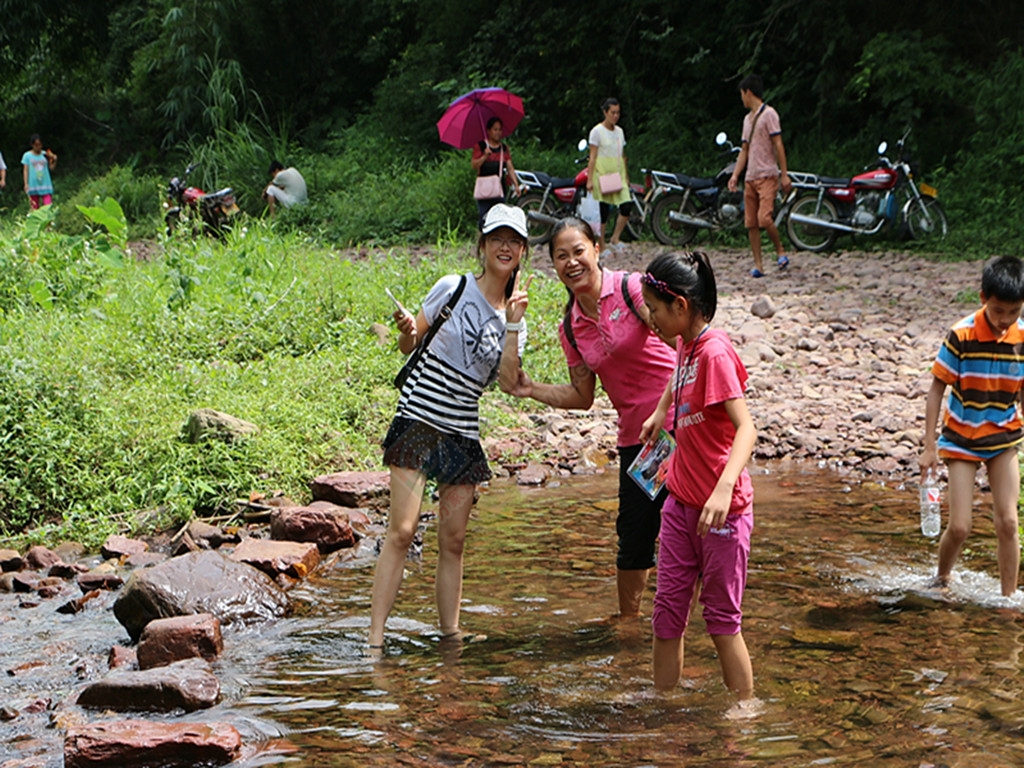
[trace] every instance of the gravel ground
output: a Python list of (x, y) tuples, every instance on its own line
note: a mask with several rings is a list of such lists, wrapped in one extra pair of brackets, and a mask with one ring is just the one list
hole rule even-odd
[[(841, 252), (821, 255), (799, 252), (791, 255), (791, 265), (785, 271), (774, 268), (761, 280), (749, 276), (753, 261), (747, 249), (708, 250), (718, 282), (719, 302), (713, 325), (728, 332), (750, 374), (748, 403), (760, 435), (753, 455), (755, 462), (801, 460), (890, 481), (916, 478), (931, 363), (950, 325), (977, 309), (982, 262), (942, 263), (904, 252)], [(487, 438), (489, 453), (524, 482), (535, 482), (546, 474), (585, 471), (614, 457), (615, 419), (606, 398), (585, 413), (553, 410), (525, 416), (523, 430)], [(609, 268), (640, 270), (665, 247), (643, 243), (628, 245), (603, 261)], [(552, 273), (546, 249), (537, 249), (532, 260), (535, 270)], [(530, 450), (545, 457), (540, 464), (527, 467), (518, 458)]]

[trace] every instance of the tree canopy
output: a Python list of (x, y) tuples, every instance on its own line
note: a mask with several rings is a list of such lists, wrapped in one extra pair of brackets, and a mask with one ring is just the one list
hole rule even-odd
[(528, 113), (515, 138), (549, 146), (573, 143), (600, 118), (598, 106), (607, 95), (621, 99), (626, 132), (652, 162), (672, 163), (721, 128), (737, 130), (742, 112), (736, 90), (743, 75), (756, 71), (765, 78), (768, 98), (781, 113), (788, 143), (797, 149), (865, 142), (868, 147), (913, 125), (918, 152), (932, 163), (949, 162), (984, 130), (1017, 133), (1024, 111), (1019, 86), (1024, 5), (1013, 0), (964, 0), (958, 3), (809, 0), (693, 0), (684, 4), (649, 0), (597, 0), (584, 4), (510, 0), (331, 0), (301, 4), (280, 0), (0, 0), (0, 90), (5, 106), (0, 123), (2, 148), (12, 153), (38, 131), (66, 149), (65, 160), (99, 165), (130, 160), (157, 161), (183, 142), (253, 121), (304, 146), (317, 146), (362, 120), (366, 129), (387, 132), (416, 155), (440, 152), (434, 125), (449, 100), (472, 87), (501, 84), (523, 96)]

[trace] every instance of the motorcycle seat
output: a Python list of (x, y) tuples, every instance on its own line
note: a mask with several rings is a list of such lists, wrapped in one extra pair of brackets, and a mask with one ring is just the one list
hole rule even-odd
[(233, 191), (229, 186), (218, 191), (213, 193), (209, 193), (203, 196), (205, 198), (217, 198), (232, 195)]
[(558, 189), (575, 186), (575, 178), (566, 178), (552, 177), (548, 174), (543, 172), (534, 172), (534, 174), (541, 185)]
[(715, 187), (716, 185), (713, 179), (692, 177), (682, 174), (675, 174), (676, 181), (682, 186), (697, 190)]
[(831, 177), (819, 176), (818, 181), (821, 186), (833, 188), (845, 188), (850, 186), (851, 182), (851, 177)]

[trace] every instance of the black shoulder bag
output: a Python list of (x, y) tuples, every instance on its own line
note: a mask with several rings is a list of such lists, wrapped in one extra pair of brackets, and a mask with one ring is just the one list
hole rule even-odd
[(428, 330), (420, 344), (411, 352), (407, 360), (395, 377), (394, 382), (395, 387), (401, 390), (430, 342), (442, 324), (449, 319), (455, 306), (459, 300), (466, 285), (467, 277), (463, 275), (457, 287), (445, 305), (441, 310), (438, 317)]

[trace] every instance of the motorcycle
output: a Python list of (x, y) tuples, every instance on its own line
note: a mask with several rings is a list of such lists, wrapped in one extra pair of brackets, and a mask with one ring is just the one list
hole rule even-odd
[[(700, 229), (715, 231), (733, 229), (743, 224), (743, 192), (729, 192), (727, 186), (736, 164), (734, 158), (712, 178), (693, 177), (683, 174), (644, 169), (654, 189), (651, 214), (651, 225), (654, 235), (660, 243), (676, 247), (683, 247), (692, 241)], [(727, 156), (738, 154), (740, 150), (729, 141), (726, 132), (719, 132), (714, 140)]]
[[(559, 220), (570, 217), (581, 218), (581, 205), (587, 193), (588, 168), (585, 167), (573, 177), (553, 177), (544, 172), (517, 170), (516, 174), (520, 184), (520, 194), (515, 203), (527, 213), (528, 237), (530, 246), (546, 244), (550, 238), (553, 227)], [(633, 209), (626, 229), (634, 240), (639, 240), (642, 234), (648, 191), (643, 185), (631, 183), (630, 187)], [(581, 140), (577, 148), (581, 153), (588, 150), (587, 140)], [(576, 159), (574, 164), (587, 162), (587, 155)]]
[(197, 223), (201, 221), (206, 232), (218, 236), (222, 234), (227, 227), (231, 218), (240, 212), (230, 187), (208, 194), (199, 188), (187, 185), (187, 177), (196, 168), (196, 164), (189, 164), (182, 177), (173, 177), (168, 184), (167, 199), (164, 204), (166, 228), (169, 235), (183, 218)]
[(818, 252), (831, 249), (840, 233), (875, 235), (887, 227), (919, 241), (945, 238), (948, 227), (947, 218), (937, 199), (937, 189), (926, 184), (915, 182), (915, 164), (911, 163), (904, 148), (910, 129), (897, 143), (897, 161), (892, 161), (884, 155), (889, 145), (883, 141), (877, 148), (878, 160), (864, 172), (852, 177), (836, 178), (807, 174), (801, 179), (792, 178), (794, 190), (783, 214), (789, 239), (798, 249)]

